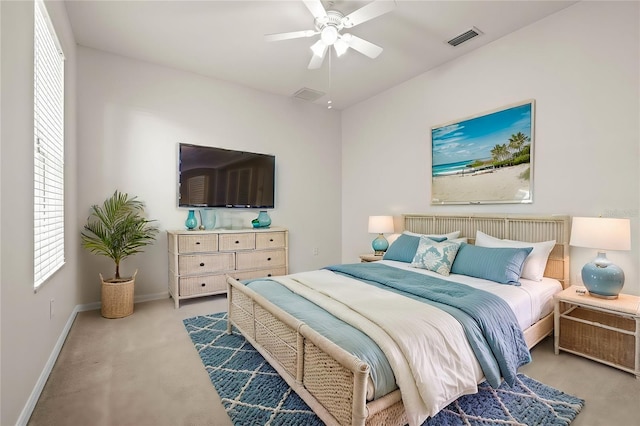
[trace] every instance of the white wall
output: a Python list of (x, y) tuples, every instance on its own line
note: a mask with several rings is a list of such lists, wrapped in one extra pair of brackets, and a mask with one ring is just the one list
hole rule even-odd
[[(1, 140), (0, 169), (1, 197), (0, 216), (2, 235), (0, 248), (1, 336), (1, 410), (0, 425), (10, 425), (16, 423), (74, 307), (79, 303), (76, 290), (77, 254), (76, 204), (75, 71), (75, 42), (68, 23), (64, 6), (61, 2), (46, 3), (66, 57), (65, 72), (65, 149), (66, 153), (65, 176), (65, 254), (66, 264), (35, 293), (33, 287), (33, 40), (34, 2), (2, 2), (0, 4), (1, 15), (0, 36), (1, 44)], [(50, 299), (54, 299), (54, 318), (49, 318)]]
[[(303, 101), (275, 96), (232, 84), (83, 47), (78, 47), (78, 119), (79, 163), (78, 232), (84, 224), (91, 205), (101, 202), (116, 189), (136, 195), (146, 203), (148, 216), (157, 220), (163, 231), (154, 245), (144, 252), (124, 261), (121, 274), (131, 274), (137, 267), (136, 297), (166, 293), (168, 271), (166, 229), (183, 229), (188, 210), (176, 208), (177, 146), (179, 142), (215, 146), (276, 155), (276, 208), (270, 212), (273, 226), (283, 226), (290, 230), (290, 269), (292, 273), (340, 262), (341, 179), (340, 114)], [(80, 254), (81, 264), (80, 276), (82, 299), (85, 303), (100, 301), (98, 272), (112, 276), (114, 268), (110, 262), (83, 250)], [(229, 225), (232, 217), (241, 220), (246, 228), (259, 211), (219, 209), (218, 222)], [(311, 254), (317, 246), (318, 256)]]
[[(574, 216), (630, 217), (632, 225), (632, 250), (628, 252), (609, 252), (609, 258), (623, 268), (627, 277), (624, 293), (640, 294), (638, 263), (640, 242), (639, 206), (640, 72), (639, 2), (581, 2), (344, 111), (342, 119), (343, 165), (343, 218), (342, 261), (354, 261), (359, 253), (371, 252), (370, 243), (374, 236), (367, 234), (367, 216), (376, 214), (480, 212), (491, 213), (567, 214)], [(530, 98), (536, 100), (533, 205), (430, 206), (430, 127)], [(594, 250), (572, 248), (571, 282), (579, 283), (581, 266), (595, 256)]]

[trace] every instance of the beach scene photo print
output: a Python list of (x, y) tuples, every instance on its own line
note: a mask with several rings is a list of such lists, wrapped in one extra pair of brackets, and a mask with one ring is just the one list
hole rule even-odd
[(533, 180), (534, 100), (529, 100), (431, 128), (432, 154), (432, 171), (431, 200), (432, 204), (527, 203), (532, 203)]

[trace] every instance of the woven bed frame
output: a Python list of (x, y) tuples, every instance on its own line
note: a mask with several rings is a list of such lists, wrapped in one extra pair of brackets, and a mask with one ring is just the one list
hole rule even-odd
[[(369, 371), (369, 366), (255, 292), (228, 276), (228, 292), (229, 334), (233, 324), (265, 358), (292, 388), (327, 425), (406, 425), (407, 421), (399, 389), (380, 398), (367, 403), (366, 392)], [(477, 230), (499, 238), (535, 242), (556, 240), (556, 245), (549, 257), (544, 275), (559, 280), (565, 288), (569, 286), (569, 262), (568, 249), (570, 221), (568, 216), (466, 215), (431, 215), (410, 214), (401, 216), (405, 230), (423, 234), (441, 234), (461, 230), (460, 237), (467, 237), (472, 244)], [(553, 331), (553, 312), (524, 332), (528, 347), (532, 347)]]

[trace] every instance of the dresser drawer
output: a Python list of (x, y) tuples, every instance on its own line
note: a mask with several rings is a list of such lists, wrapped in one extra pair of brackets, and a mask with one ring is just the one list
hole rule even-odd
[(214, 234), (201, 234), (197, 235), (178, 235), (178, 249), (180, 253), (210, 252), (218, 250), (218, 235)]
[(217, 253), (215, 254), (206, 254), (180, 255), (178, 259), (178, 273), (181, 275), (198, 275), (206, 273), (227, 271), (235, 269), (235, 253)]
[(236, 269), (240, 270), (253, 269), (265, 269), (278, 267), (286, 265), (285, 249), (278, 249), (276, 250), (266, 250), (251, 252), (237, 252)]
[(234, 272), (229, 272), (230, 276), (237, 280), (242, 280), (258, 278), (266, 278), (276, 276), (281, 276), (286, 274), (286, 270), (285, 267), (277, 267), (279, 268), (262, 269), (250, 271)]
[(222, 251), (247, 250), (251, 249), (255, 249), (256, 242), (255, 237), (255, 233), (243, 233), (239, 234), (219, 234), (219, 250)]
[(285, 232), (266, 232), (264, 233), (256, 233), (256, 240), (255, 244), (257, 249), (281, 248), (285, 247)]
[(180, 278), (179, 289), (179, 296), (189, 296), (207, 293), (219, 293), (226, 292), (226, 279), (225, 275), (207, 275), (205, 276)]

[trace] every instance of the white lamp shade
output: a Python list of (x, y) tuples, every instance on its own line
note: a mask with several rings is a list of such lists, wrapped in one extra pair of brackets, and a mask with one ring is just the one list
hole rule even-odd
[(368, 228), (368, 232), (377, 234), (390, 233), (394, 232), (394, 224), (392, 216), (369, 216)]
[(583, 247), (594, 248), (602, 250), (630, 250), (630, 220), (621, 218), (576, 217), (572, 217), (572, 223), (570, 245), (574, 246)]

